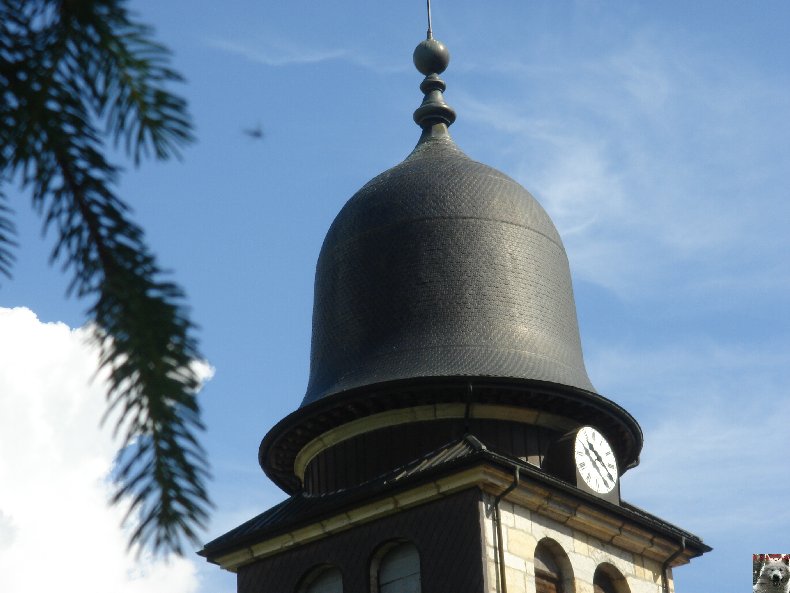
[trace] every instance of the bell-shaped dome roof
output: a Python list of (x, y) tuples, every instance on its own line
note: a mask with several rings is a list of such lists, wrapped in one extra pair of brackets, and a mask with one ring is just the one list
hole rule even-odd
[(373, 179), (351, 198), (337, 216), (324, 241), (316, 271), (310, 382), (302, 406), (339, 392), (392, 380), (456, 376), (512, 378), (549, 382), (594, 391), (584, 367), (567, 257), (557, 230), (542, 207), (521, 185), (497, 170), (468, 158), (451, 139), (442, 122), (428, 129), (413, 152), (403, 162)]
[[(372, 179), (347, 202), (332, 224), (323, 243), (316, 270), (310, 378), (302, 406), (273, 427), (260, 443), (259, 460), (266, 473), (287, 491), (323, 492), (332, 485), (360, 483), (383, 468), (364, 460), (366, 447), (379, 447), (383, 439), (398, 434), (418, 448), (430, 447), (431, 439), (447, 430), (471, 430), (473, 425), (515, 455), (543, 455), (542, 443), (582, 424), (595, 425), (612, 440), (621, 468), (636, 465), (643, 438), (637, 422), (617, 404), (595, 393), (584, 366), (568, 261), (559, 234), (545, 211), (523, 187), (503, 173), (468, 158), (448, 136), (456, 113), (444, 102), (445, 83), (438, 77), (449, 62), (449, 51), (431, 36), (427, 37), (414, 52), (415, 66), (426, 76), (420, 86), (425, 96), (413, 116), (423, 133), (414, 151), (401, 163)], [(353, 468), (345, 484), (330, 467)], [(384, 456), (379, 462), (389, 465), (395, 458)]]

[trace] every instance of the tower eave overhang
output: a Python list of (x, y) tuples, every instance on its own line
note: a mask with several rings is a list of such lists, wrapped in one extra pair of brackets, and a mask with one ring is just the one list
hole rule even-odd
[(450, 377), (426, 377), (386, 382), (341, 392), (299, 408), (276, 424), (264, 437), (259, 448), (259, 463), (268, 477), (287, 493), (292, 494), (301, 491), (301, 478), (295, 471), (297, 457), (308, 444), (327, 432), (352, 422), (386, 412), (428, 406), (456, 404), (466, 407), (494, 405), (533, 410), (556, 417), (560, 417), (577, 426), (593, 424), (615, 444), (619, 465), (626, 470), (638, 465), (643, 442), (643, 433), (638, 423), (624, 408), (599, 394), (575, 387), (542, 381), (474, 376), (454, 376)]
[[(366, 484), (326, 496), (295, 495), (207, 544), (199, 554), (231, 571), (290, 546), (333, 534), (353, 524), (364, 522), (471, 487), (477, 487), (492, 494), (498, 494), (512, 485), (514, 469), (522, 476), (518, 488), (507, 495), (507, 499), (536, 512), (549, 514), (561, 507), (574, 528), (601, 538), (604, 533), (620, 547), (641, 553), (658, 561), (671, 557), (669, 566), (676, 567), (712, 550), (699, 537), (624, 501), (617, 505), (581, 490), (519, 459), (489, 450), (474, 437), (467, 435)], [(328, 531), (326, 519), (333, 516), (342, 517), (342, 521), (329, 521), (333, 528)], [(364, 512), (354, 512), (361, 504), (368, 504)], [(680, 541), (684, 541), (681, 554), (675, 553)], [(317, 530), (307, 526), (321, 523)], [(422, 487), (429, 482), (430, 488)]]

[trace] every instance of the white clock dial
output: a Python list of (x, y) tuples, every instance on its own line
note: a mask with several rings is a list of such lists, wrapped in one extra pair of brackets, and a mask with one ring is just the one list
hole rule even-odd
[(618, 478), (617, 464), (615, 456), (608, 442), (596, 429), (588, 426), (580, 429), (577, 433), (575, 441), (574, 452), (576, 466), (585, 483), (594, 491), (601, 494), (610, 493), (614, 488)]

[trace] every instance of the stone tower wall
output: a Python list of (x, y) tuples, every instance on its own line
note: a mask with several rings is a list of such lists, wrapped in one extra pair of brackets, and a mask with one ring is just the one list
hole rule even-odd
[[(597, 567), (603, 564), (610, 565), (624, 578), (624, 582), (616, 583), (617, 593), (662, 593), (661, 564), (656, 561), (603, 542), (589, 535), (571, 528), (555, 520), (531, 511), (519, 505), (503, 500), (500, 504), (506, 576), (508, 593), (536, 593), (534, 561), (535, 550), (542, 540), (554, 542), (552, 547), (566, 579), (563, 583), (563, 593), (593, 593), (593, 578)], [(481, 511), (483, 519), (486, 573), (486, 593), (500, 593), (499, 563), (493, 505), (495, 497), (485, 494), (481, 503)], [(670, 569), (669, 578), (670, 592), (675, 593)]]

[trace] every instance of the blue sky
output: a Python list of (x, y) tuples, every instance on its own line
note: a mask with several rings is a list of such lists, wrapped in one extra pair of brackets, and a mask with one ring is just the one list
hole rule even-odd
[[(459, 114), (451, 134), (467, 154), (512, 176), (535, 195), (556, 222), (569, 255), (588, 373), (599, 392), (627, 408), (642, 425), (646, 439), (640, 466), (623, 477), (622, 498), (701, 536), (715, 551), (676, 571), (677, 588), (681, 593), (727, 592), (746, 587), (751, 552), (790, 552), (790, 512), (786, 504), (790, 354), (789, 287), (790, 43), (785, 39), (790, 7), (786, 2), (569, 2), (434, 0), (434, 33), (451, 51), (446, 98)], [(130, 4), (174, 52), (174, 65), (188, 80), (180, 89), (191, 105), (198, 139), (180, 162), (128, 165), (119, 190), (134, 210), (162, 264), (187, 291), (205, 357), (214, 372), (200, 396), (208, 429), (205, 438), (215, 477), (210, 489), (217, 506), (206, 541), (272, 505), (284, 495), (264, 477), (256, 461), (259, 440), (274, 423), (299, 405), (307, 383), (314, 266), (323, 236), (345, 201), (370, 178), (405, 158), (420, 133), (410, 117), (422, 98), (410, 53), (425, 34), (424, 2), (137, 2)], [(52, 237), (42, 239), (27, 197), (14, 195), (20, 246), (13, 280), (0, 286), (0, 307), (29, 307), (40, 321), (25, 316), (25, 336), (40, 335), (54, 363), (73, 368), (55, 336), (84, 324), (87, 303), (64, 298), (68, 279), (47, 263)], [(63, 433), (46, 399), (32, 396), (14, 402), (0, 394), (0, 417), (24, 417), (39, 429), (28, 434), (30, 448), (46, 445), (73, 453), (58, 464), (44, 455), (29, 458), (45, 473), (27, 486), (41, 486), (63, 469), (90, 450), (103, 452), (89, 464), (94, 473), (111, 459), (110, 437), (96, 429), (102, 401), (71, 406), (58, 399), (79, 431)], [(204, 593), (235, 590), (234, 578), (198, 558), (171, 564), (170, 590)], [(0, 567), (27, 527), (18, 497), (0, 492)], [(112, 556), (130, 591), (151, 590), (150, 578), (162, 583), (162, 567), (150, 561), (141, 568)], [(19, 363), (0, 366), (0, 385), (14, 385), (39, 371), (18, 347)], [(0, 447), (0, 480), (15, 467)], [(266, 137), (256, 142), (241, 131), (261, 124)], [(11, 329), (0, 340), (15, 343)], [(101, 446), (82, 441), (103, 437)], [(84, 573), (83, 590), (93, 591)]]

